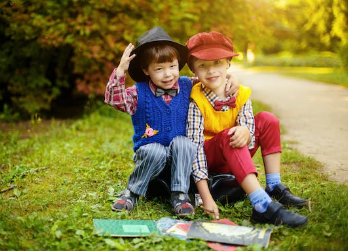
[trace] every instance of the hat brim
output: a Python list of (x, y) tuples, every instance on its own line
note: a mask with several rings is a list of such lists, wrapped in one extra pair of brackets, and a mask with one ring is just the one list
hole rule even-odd
[(128, 73), (133, 80), (137, 82), (141, 82), (146, 81), (150, 79), (150, 77), (144, 74), (143, 70), (141, 67), (140, 61), (140, 56), (139, 56), (144, 49), (148, 47), (152, 46), (156, 44), (168, 44), (172, 46), (178, 50), (180, 56), (179, 65), (179, 71), (185, 66), (186, 62), (187, 52), (187, 47), (178, 43), (170, 40), (166, 40), (162, 39), (164, 40), (159, 40), (148, 42), (137, 47), (131, 52), (131, 55), (136, 54), (137, 56), (130, 62), (128, 70)]
[(240, 54), (230, 51), (232, 50), (227, 50), (220, 48), (209, 48), (205, 49), (194, 52), (188, 56), (193, 56), (199, 59), (204, 60), (215, 60), (227, 58), (231, 58), (235, 56), (237, 56)]

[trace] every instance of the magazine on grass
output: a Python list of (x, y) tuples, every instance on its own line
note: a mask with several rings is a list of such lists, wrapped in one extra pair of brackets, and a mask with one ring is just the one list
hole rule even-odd
[(208, 221), (197, 221), (193, 222), (188, 232), (187, 237), (189, 239), (197, 238), (212, 242), (216, 242), (237, 245), (249, 245), (255, 243), (259, 243), (265, 248), (269, 245), (270, 237), (272, 232), (272, 228), (258, 228), (239, 226), (234, 225)]
[(164, 217), (157, 221), (147, 220), (122, 220), (100, 219), (93, 219), (94, 227), (94, 232), (98, 235), (102, 236), (123, 237), (132, 237), (147, 236), (153, 233), (172, 236), (184, 240), (188, 239), (199, 238), (207, 241), (208, 246), (216, 250), (232, 251), (236, 250), (239, 245), (249, 245), (254, 243), (258, 243), (267, 248), (270, 238), (272, 228), (258, 228), (239, 226), (227, 219), (223, 219), (212, 221), (188, 221), (168, 218)]
[(155, 232), (159, 233), (158, 228), (157, 230), (156, 222), (151, 220), (121, 220), (99, 219), (93, 219), (94, 227), (96, 235), (103, 235), (115, 237), (132, 237), (147, 236)]

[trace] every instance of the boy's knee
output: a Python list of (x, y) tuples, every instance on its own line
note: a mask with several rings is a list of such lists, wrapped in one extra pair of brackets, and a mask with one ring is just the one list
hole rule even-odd
[(171, 143), (171, 147), (174, 149), (185, 149), (185, 151), (195, 151), (196, 148), (194, 144), (190, 139), (185, 136), (178, 136), (174, 138)]
[(192, 141), (185, 136), (177, 136), (175, 137), (174, 137), (171, 143), (174, 147), (175, 146), (179, 147), (188, 143)]
[(264, 111), (261, 112), (256, 115), (257, 116), (263, 121), (268, 124), (272, 125), (279, 126), (279, 119), (272, 113)]
[(148, 144), (140, 147), (137, 151), (137, 155), (140, 155), (144, 157), (142, 158), (148, 158), (152, 159), (157, 158), (155, 159), (162, 158), (160, 157), (166, 158), (166, 150), (164, 146), (160, 144), (156, 143), (151, 143), (153, 144)]

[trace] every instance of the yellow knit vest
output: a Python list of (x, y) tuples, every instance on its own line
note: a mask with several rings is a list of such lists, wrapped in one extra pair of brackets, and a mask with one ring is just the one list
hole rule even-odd
[(234, 126), (240, 109), (246, 103), (249, 98), (251, 94), (251, 88), (240, 85), (239, 91), (236, 100), (236, 108), (232, 108), (227, 111), (216, 111), (209, 102), (204, 95), (201, 90), (201, 83), (197, 83), (192, 89), (191, 93), (191, 97), (196, 103), (204, 118), (204, 134), (205, 140), (211, 139), (213, 137), (218, 133), (226, 129)]

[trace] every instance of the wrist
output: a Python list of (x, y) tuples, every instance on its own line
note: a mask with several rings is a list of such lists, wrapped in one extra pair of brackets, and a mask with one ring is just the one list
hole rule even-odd
[(209, 201), (212, 201), (213, 199), (208, 186), (207, 180), (201, 180), (196, 183), (198, 191), (200, 195), (203, 202), (206, 203)]
[(115, 74), (116, 72), (115, 77), (120, 77), (125, 76), (126, 72), (126, 71), (118, 67), (118, 69), (117, 67)]

